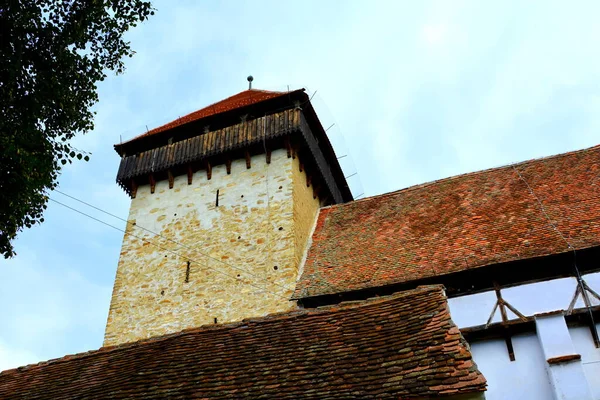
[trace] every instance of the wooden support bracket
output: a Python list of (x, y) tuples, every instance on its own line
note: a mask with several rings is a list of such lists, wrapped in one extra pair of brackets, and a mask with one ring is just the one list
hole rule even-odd
[(228, 175), (232, 174), (231, 173), (231, 163), (232, 165), (231, 159), (228, 158), (226, 161), (226, 170)]
[(172, 189), (174, 185), (174, 177), (172, 172), (170, 169), (166, 172), (168, 172), (168, 175), (169, 189)]
[(266, 151), (266, 163), (269, 164), (271, 163), (271, 151), (272, 150), (268, 149)]
[[(576, 290), (567, 310), (566, 315), (571, 315), (578, 299), (580, 294), (582, 298), (585, 306), (589, 310), (592, 306), (591, 302), (589, 298), (589, 293), (598, 300), (600, 300), (600, 295), (590, 288), (583, 278), (578, 279)], [(592, 317), (590, 316), (587, 322), (596, 348), (600, 348), (600, 338)]]
[(321, 190), (321, 186), (319, 185), (314, 185), (313, 183), (313, 199), (316, 199), (318, 197)]
[(251, 168), (251, 160), (250, 153), (247, 151), (245, 151), (245, 156), (247, 170)]
[(290, 158), (292, 157), (292, 148), (290, 142), (289, 137), (285, 137), (284, 139), (284, 143), (287, 153), (287, 157)]
[(131, 196), (132, 198), (136, 198), (138, 187), (138, 185), (134, 179), (132, 179), (131, 182)]
[(306, 177), (306, 186), (309, 187), (310, 187), (310, 186), (312, 182), (312, 178), (311, 174), (308, 174), (307, 172)]
[(155, 191), (156, 182), (153, 175), (154, 174), (149, 174), (149, 179), (151, 191), (152, 195)]
[[(502, 323), (506, 324), (508, 320), (506, 309), (507, 308), (513, 312), (518, 318), (524, 322), (526, 322), (527, 318), (515, 308), (503, 299), (502, 297), (500, 288), (497, 282), (494, 282), (494, 289), (496, 294), (497, 300), (494, 306), (487, 322), (485, 327), (487, 327), (491, 324), (496, 311), (499, 306), (501, 314)], [(505, 329), (504, 336), (503, 334), (507, 348), (508, 353), (511, 361), (515, 361), (514, 346), (513, 348), (512, 339), (509, 331)]]
[(206, 165), (207, 179), (210, 180), (212, 176), (212, 167), (209, 161), (206, 161)]
[(188, 165), (187, 170), (188, 185), (191, 185), (192, 183), (193, 177), (193, 173), (192, 166), (190, 165)]

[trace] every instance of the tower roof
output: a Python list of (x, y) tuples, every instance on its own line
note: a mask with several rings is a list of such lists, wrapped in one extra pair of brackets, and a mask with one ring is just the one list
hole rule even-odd
[(151, 136), (166, 131), (170, 130), (176, 127), (208, 117), (234, 110), (259, 103), (263, 101), (283, 96), (289, 94), (289, 92), (282, 92), (253, 89), (249, 89), (241, 92), (181, 117), (163, 125), (150, 130), (124, 143), (127, 143), (135, 141), (141, 138)]
[(281, 148), (286, 148), (289, 154), (302, 158), (305, 168), (316, 178), (315, 193), (321, 192), (329, 204), (352, 200), (352, 195), (332, 146), (304, 88), (287, 92), (277, 92), (249, 89), (203, 108), (138, 136), (126, 142), (115, 145), (115, 149), (122, 158), (116, 180), (130, 195), (134, 195), (136, 187), (152, 181), (205, 169), (209, 163), (213, 165), (223, 164), (234, 158), (264, 153)]

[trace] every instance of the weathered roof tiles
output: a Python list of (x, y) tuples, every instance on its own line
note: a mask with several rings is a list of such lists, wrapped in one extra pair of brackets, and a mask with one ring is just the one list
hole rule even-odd
[(472, 360), (468, 346), (451, 319), (442, 286), (428, 286), (394, 295), (352, 304), (345, 304), (314, 310), (303, 310), (230, 324), (201, 327), (179, 333), (67, 357), (0, 373), (0, 398), (21, 399), (107, 399), (117, 398), (140, 399), (160, 398), (179, 399), (201, 398), (206, 399), (261, 398), (294, 399), (393, 398), (436, 397), (454, 394), (483, 392), (487, 383)]
[(321, 209), (305, 265), (294, 295), (295, 299), (345, 292), (419, 280), (494, 264), (567, 252), (571, 248), (582, 249), (600, 245), (600, 145), (588, 149), (453, 177), (366, 199)]
[(237, 109), (288, 94), (287, 92), (278, 92), (253, 89), (249, 89), (193, 112), (161, 126), (148, 131), (130, 140), (134, 141), (140, 138), (149, 136), (172, 129), (176, 127), (214, 115)]

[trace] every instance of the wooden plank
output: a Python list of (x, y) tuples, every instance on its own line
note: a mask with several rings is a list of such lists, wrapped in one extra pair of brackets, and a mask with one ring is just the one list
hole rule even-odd
[(152, 173), (150, 174), (149, 175), (149, 179), (151, 191), (152, 195), (155, 191), (156, 182)]
[(172, 172), (170, 168), (167, 172), (168, 174), (169, 189), (172, 189), (174, 185), (174, 177)]
[(133, 178), (131, 181), (131, 197), (134, 198), (136, 197), (137, 193), (138, 186), (135, 180)]
[(320, 185), (317, 185), (313, 184), (313, 199), (316, 199), (319, 195), (320, 192), (322, 188)]
[(495, 283), (494, 281), (494, 288), (497, 299), (500, 309), (502, 321), (507, 321), (508, 319), (506, 311), (503, 300), (501, 294), (499, 286), (496, 281)]

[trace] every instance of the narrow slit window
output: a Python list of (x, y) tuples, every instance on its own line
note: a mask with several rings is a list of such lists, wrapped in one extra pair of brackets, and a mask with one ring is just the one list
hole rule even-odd
[(217, 190), (216, 195), (216, 200), (215, 204), (217, 208), (219, 205), (219, 190)]

